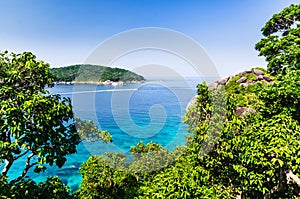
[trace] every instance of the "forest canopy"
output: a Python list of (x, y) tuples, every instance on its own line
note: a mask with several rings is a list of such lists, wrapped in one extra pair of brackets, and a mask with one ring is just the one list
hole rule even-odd
[(78, 82), (103, 82), (107, 80), (114, 81), (114, 82), (121, 81), (125, 82), (140, 81), (145, 80), (144, 77), (128, 70), (119, 68), (114, 68), (96, 65), (80, 64), (78, 65), (74, 65), (63, 67), (50, 69), (52, 73), (55, 77), (55, 82), (73, 82), (71, 81)]

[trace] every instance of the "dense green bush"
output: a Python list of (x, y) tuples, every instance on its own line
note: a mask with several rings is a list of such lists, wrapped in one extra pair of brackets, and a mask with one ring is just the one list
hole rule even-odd
[(6, 181), (2, 181), (0, 184), (0, 188), (1, 192), (0, 194), (1, 198), (5, 198), (10, 199), (8, 198), (25, 199), (34, 199), (32, 198), (41, 199), (70, 199), (74, 197), (70, 194), (69, 188), (61, 182), (61, 180), (57, 177), (49, 177), (46, 181), (36, 184), (33, 180), (29, 179), (24, 179), (18, 182), (14, 183), (9, 183)]

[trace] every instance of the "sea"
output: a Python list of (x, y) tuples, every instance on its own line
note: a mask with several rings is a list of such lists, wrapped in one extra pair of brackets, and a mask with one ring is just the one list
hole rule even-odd
[[(63, 167), (59, 168), (55, 166), (47, 166), (46, 171), (38, 174), (30, 170), (27, 175), (37, 183), (45, 180), (47, 176), (59, 176), (63, 182), (69, 186), (72, 191), (79, 189), (82, 178), (79, 172), (80, 165), (92, 155), (102, 155), (106, 152), (121, 152), (125, 154), (130, 154), (130, 146), (136, 145), (139, 141), (143, 141), (143, 143), (156, 142), (160, 144), (171, 151), (177, 146), (181, 146), (185, 144), (185, 136), (188, 132), (187, 127), (182, 121), (183, 117), (186, 112), (186, 108), (189, 102), (196, 94), (196, 85), (202, 81), (197, 78), (190, 78), (187, 80), (156, 80), (143, 83), (126, 84), (122, 86), (101, 85), (91, 84), (56, 85), (52, 88), (47, 89), (52, 93), (59, 94), (63, 97), (67, 97), (71, 98), (75, 117), (81, 118), (83, 120), (92, 120), (100, 129), (109, 131), (113, 139), (113, 143), (93, 142), (89, 142), (83, 141), (78, 145), (76, 154), (67, 156), (67, 161)], [(8, 174), (10, 178), (14, 178), (21, 174), (24, 167), (25, 157), (13, 165)]]

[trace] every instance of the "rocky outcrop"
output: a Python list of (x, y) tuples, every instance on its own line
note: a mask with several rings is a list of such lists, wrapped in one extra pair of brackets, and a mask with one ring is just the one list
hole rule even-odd
[(244, 83), (248, 80), (247, 79), (246, 77), (242, 77), (235, 82), (240, 83)]
[(247, 70), (237, 74), (224, 77), (219, 80), (216, 81), (209, 84), (208, 83), (208, 88), (211, 90), (215, 90), (220, 87), (223, 86), (224, 86), (234, 78), (234, 79), (238, 79), (236, 81), (238, 84), (239, 82), (241, 86), (247, 86), (251, 84), (255, 84), (257, 82), (261, 81), (269, 83), (273, 83), (273, 79), (271, 77), (267, 76), (263, 70), (255, 69), (251, 70)]
[[(226, 85), (232, 80), (233, 80), (237, 83), (239, 83), (241, 87), (242, 86), (246, 87), (252, 84), (259, 82), (269, 83), (273, 83), (274, 82), (272, 78), (270, 76), (266, 75), (264, 71), (259, 69), (254, 69), (250, 70), (247, 70), (239, 73), (235, 75), (232, 75), (224, 77), (214, 82), (208, 84), (208, 88), (213, 91), (214, 90), (218, 89), (218, 88)], [(240, 115), (245, 115), (248, 113), (256, 113), (256, 110), (250, 108), (242, 107), (237, 107), (235, 111), (235, 114)], [(195, 105), (196, 103), (197, 96), (194, 96), (188, 104), (186, 108), (186, 110)]]
[(189, 102), (186, 107), (186, 111), (187, 111), (193, 106), (196, 104), (197, 96), (194, 96)]
[(264, 75), (264, 71), (258, 69), (254, 69), (253, 72), (255, 74), (259, 76), (260, 75)]

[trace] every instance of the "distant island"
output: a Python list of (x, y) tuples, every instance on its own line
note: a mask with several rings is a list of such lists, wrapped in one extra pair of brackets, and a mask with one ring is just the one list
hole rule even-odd
[(83, 64), (77, 64), (79, 65), (74, 65), (56, 68), (51, 68), (50, 70), (55, 76), (55, 81), (54, 79), (55, 84), (62, 84), (85, 83), (100, 84), (109, 85), (122, 85), (125, 83), (133, 83), (144, 82), (145, 78), (142, 76), (128, 70), (119, 68), (115, 68), (97, 65)]

